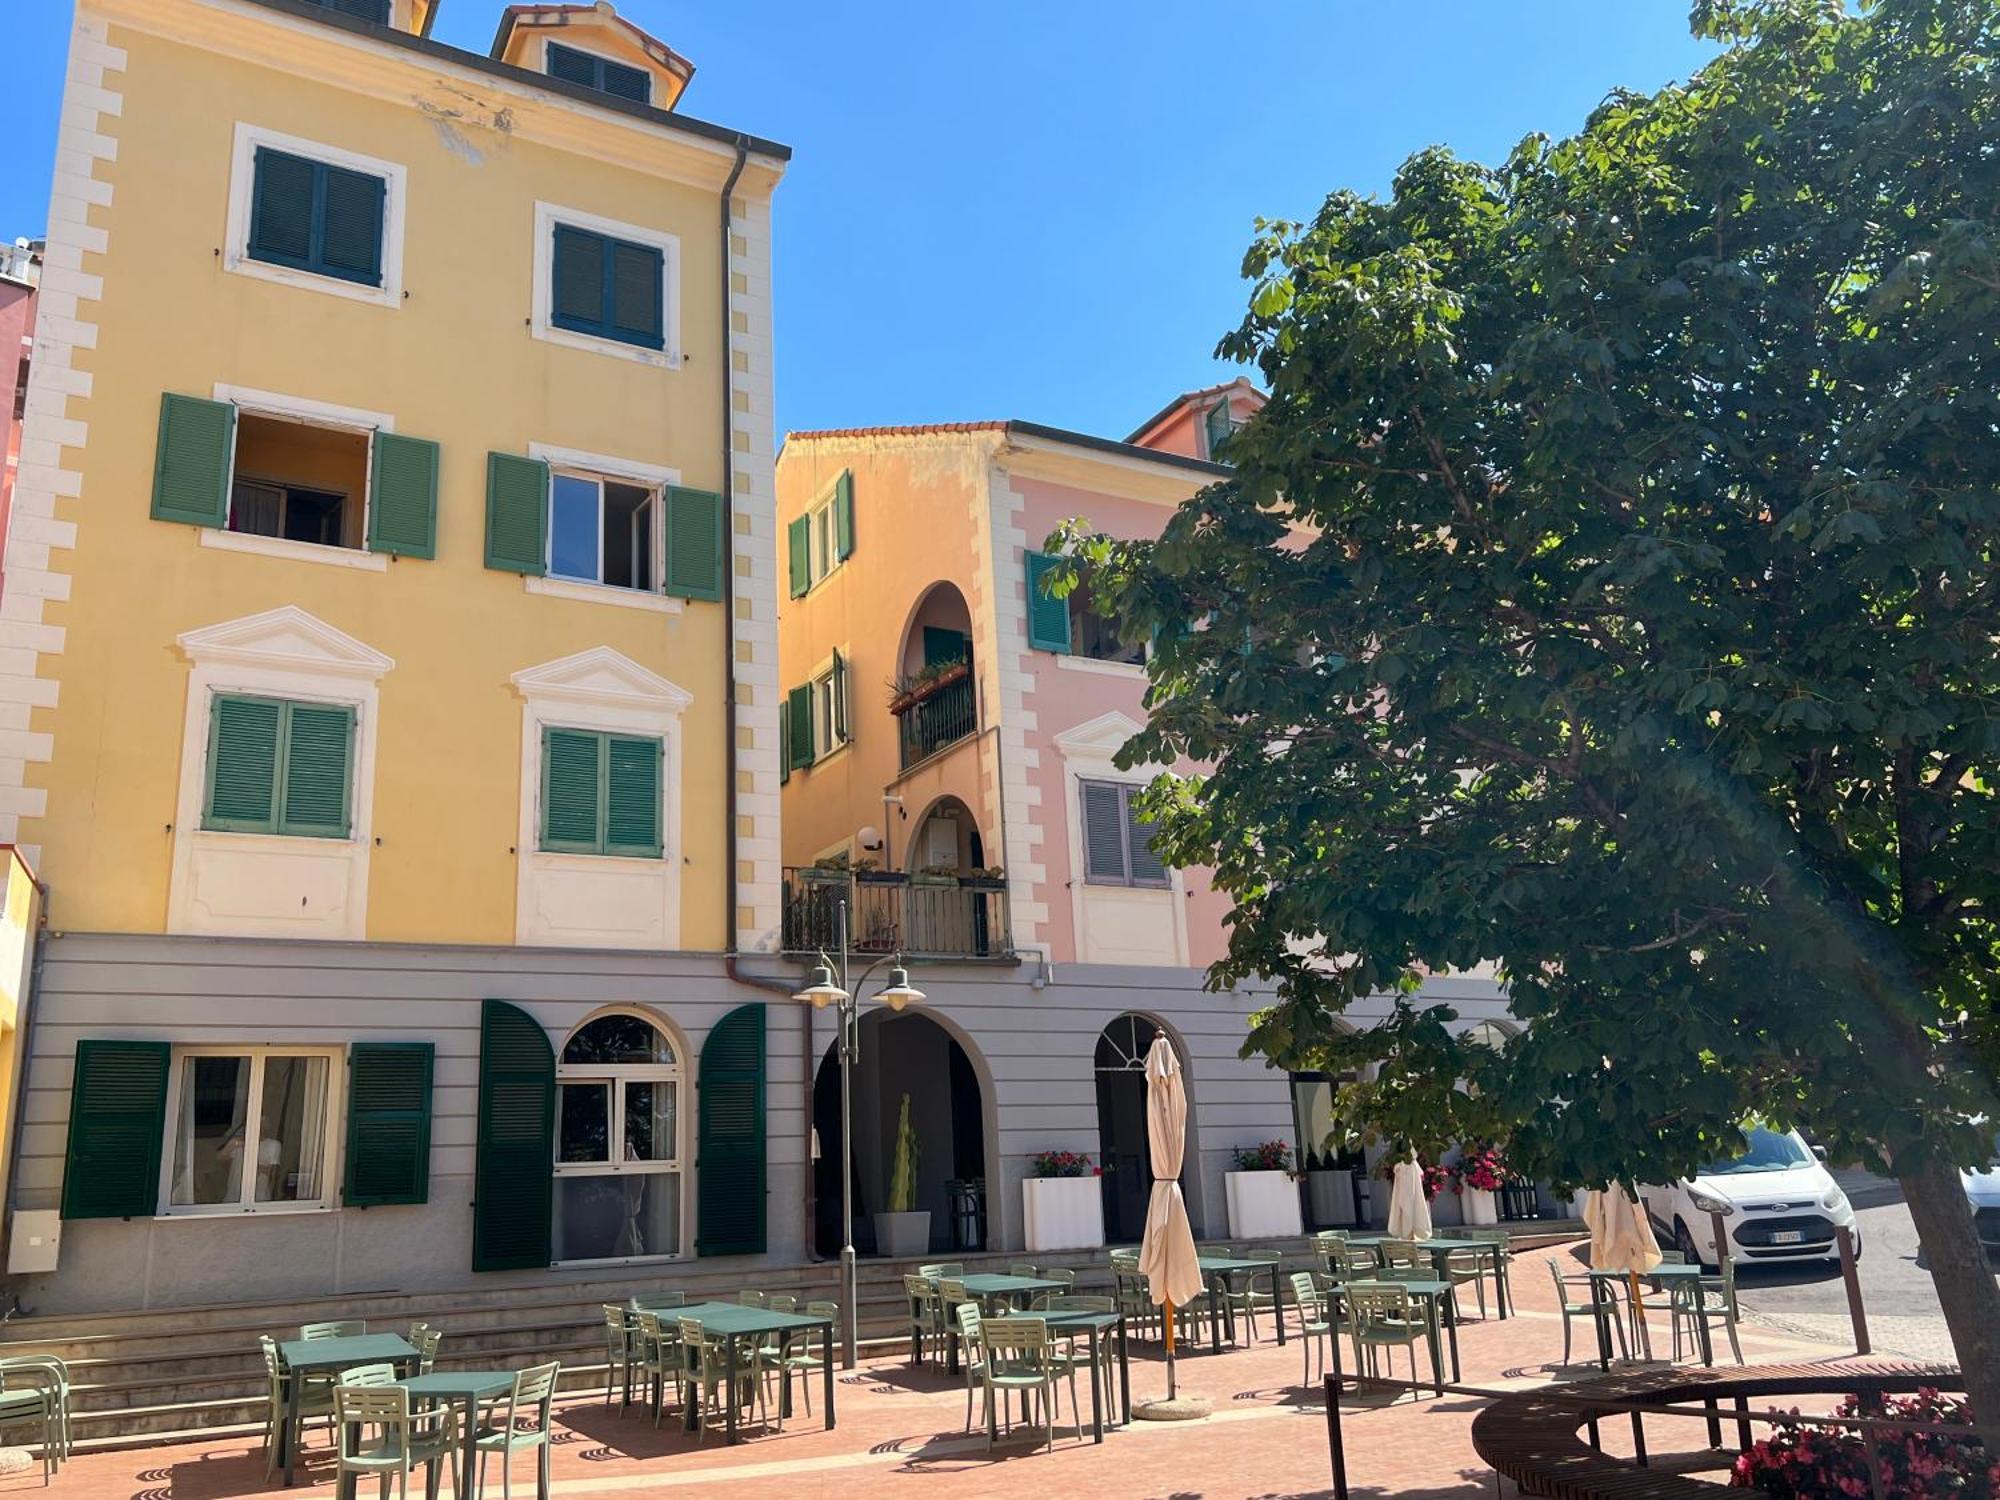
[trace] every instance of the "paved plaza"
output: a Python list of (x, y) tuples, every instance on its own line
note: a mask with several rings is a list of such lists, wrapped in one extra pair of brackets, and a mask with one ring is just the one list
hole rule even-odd
[[(929, 1500), (1092, 1494), (1179, 1500), (1258, 1500), (1331, 1495), (1327, 1434), (1319, 1388), (1304, 1384), (1298, 1340), (1279, 1348), (1265, 1319), (1254, 1347), (1181, 1359), (1181, 1388), (1210, 1398), (1215, 1414), (1194, 1424), (1135, 1424), (1089, 1442), (1087, 1388), (1083, 1439), (1059, 1426), (1053, 1453), (1022, 1431), (989, 1454), (982, 1436), (964, 1434), (965, 1386), (932, 1365), (913, 1371), (901, 1354), (871, 1360), (838, 1381), (838, 1427), (830, 1433), (800, 1410), (786, 1428), (728, 1448), (716, 1437), (703, 1446), (666, 1422), (656, 1433), (647, 1417), (586, 1399), (558, 1409), (553, 1490), (559, 1496), (671, 1493), (748, 1499), (919, 1494)], [(1469, 1422), (1481, 1403), (1467, 1398), (1386, 1403), (1379, 1395), (1354, 1401), (1346, 1421), (1350, 1485), (1357, 1497), (1469, 1500), (1496, 1494), (1495, 1478), (1470, 1448)], [(236, 1439), (77, 1455), (56, 1481), (75, 1500), (209, 1500), (284, 1492), (264, 1475), (264, 1452), (255, 1440)], [(1512, 1274), (1520, 1312), (1506, 1321), (1469, 1314), (1460, 1339), (1466, 1381), (1492, 1387), (1523, 1387), (1590, 1371), (1560, 1369), (1561, 1327), (1544, 1261), (1553, 1256), (1573, 1272), (1574, 1246), (1521, 1254)], [(1745, 1356), (1752, 1362), (1832, 1358), (1843, 1349), (1756, 1327), (1745, 1327)], [(1131, 1381), (1135, 1401), (1164, 1392), (1164, 1366), (1156, 1344), (1134, 1344)], [(332, 1468), (322, 1428), (311, 1437), (296, 1493), (331, 1490)], [(1667, 1430), (1650, 1436), (1655, 1451), (1695, 1446), (1699, 1433)], [(533, 1461), (519, 1459), (513, 1483), (525, 1496), (533, 1494)], [(0, 1481), (0, 1490), (41, 1490), (38, 1474)], [(1655, 1327), (1656, 1347), (1664, 1354), (1668, 1334), (1663, 1321)]]

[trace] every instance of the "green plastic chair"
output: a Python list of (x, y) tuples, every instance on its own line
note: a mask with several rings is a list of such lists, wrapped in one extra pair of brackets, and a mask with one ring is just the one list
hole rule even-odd
[(23, 1355), (0, 1359), (0, 1429), (25, 1428), (37, 1431), (45, 1486), (70, 1454), (70, 1385), (67, 1365), (59, 1358), (46, 1355)]
[[(811, 1417), (813, 1380), (825, 1368), (820, 1353), (820, 1336), (816, 1330), (806, 1330), (794, 1336), (799, 1342), (786, 1341), (779, 1367), (780, 1378), (788, 1389), (793, 1372), (801, 1373), (806, 1413)], [(837, 1302), (816, 1300), (805, 1304), (806, 1314), (831, 1319), (837, 1326), (840, 1312)], [(783, 1416), (781, 1399), (779, 1425), (782, 1432)]]
[[(549, 1500), (550, 1484), (553, 1394), (561, 1363), (552, 1361), (517, 1372), (510, 1395), (490, 1401), (482, 1415), (482, 1427), (474, 1438), (478, 1456), (478, 1489), (483, 1495), (485, 1462), (489, 1456), (498, 1455), (501, 1467), (503, 1500), (510, 1496), (511, 1462), (517, 1453), (533, 1449), (538, 1455), (537, 1500)], [(524, 1417), (530, 1425), (521, 1425)]]
[(353, 1366), (339, 1372), (335, 1384), (344, 1387), (384, 1386), (394, 1384), (400, 1379), (396, 1368), (391, 1364), (385, 1362)]
[(1032, 1305), (1038, 1310), (1046, 1308), (1053, 1298), (1066, 1294), (1074, 1288), (1077, 1274), (1072, 1270), (1051, 1267), (1043, 1269), (1039, 1274), (1041, 1279), (1053, 1281), (1059, 1284), (1060, 1290), (1044, 1290), (1035, 1295)]
[(758, 1362), (754, 1353), (738, 1362), (734, 1390), (725, 1398), (720, 1388), (729, 1383), (726, 1349), (722, 1340), (709, 1337), (699, 1322), (681, 1318), (679, 1327), (688, 1384), (687, 1399), (696, 1403), (696, 1419), (701, 1442), (705, 1442), (711, 1422), (710, 1417), (724, 1399), (733, 1400), (739, 1408), (756, 1404), (760, 1421), (766, 1420)]
[(965, 1376), (967, 1404), (964, 1430), (970, 1433), (972, 1426), (975, 1387), (983, 1383), (985, 1358), (982, 1314), (976, 1302), (968, 1300), (957, 1303), (955, 1310), (959, 1336), (962, 1368)]
[(1326, 1371), (1328, 1350), (1345, 1324), (1345, 1320), (1335, 1308), (1336, 1296), (1318, 1283), (1312, 1273), (1300, 1272), (1291, 1274), (1292, 1300), (1298, 1311), (1303, 1364), (1302, 1383), (1310, 1384), (1313, 1379), (1313, 1360), (1317, 1353), (1319, 1373), (1323, 1378)]
[[(1274, 1310), (1276, 1301), (1275, 1270), (1260, 1269), (1243, 1273), (1232, 1273), (1223, 1280), (1223, 1304), (1231, 1312), (1245, 1318), (1252, 1343), (1257, 1338), (1256, 1313), (1260, 1310)], [(1272, 1247), (1253, 1246), (1245, 1248), (1237, 1259), (1268, 1260), (1281, 1264), (1281, 1253)], [(1259, 1290), (1260, 1279), (1268, 1289)]]
[(944, 1357), (945, 1332), (938, 1284), (920, 1274), (908, 1273), (903, 1278), (908, 1307), (910, 1331), (916, 1335), (919, 1360), (923, 1358), (927, 1349), (932, 1349), (940, 1360)]
[(342, 1337), (355, 1337), (365, 1335), (367, 1326), (364, 1320), (338, 1320), (303, 1324), (298, 1335), (302, 1341), (312, 1341)]
[[(1012, 1426), (1008, 1398), (1015, 1394), (1032, 1394), (1041, 1417), (1046, 1446), (1052, 1450), (1058, 1397), (1058, 1369), (1046, 1321), (1033, 1317), (984, 1318), (979, 1329), (984, 1357), (981, 1365), (990, 1449), (996, 1422), (996, 1400)], [(1072, 1395), (1073, 1432), (1079, 1441), (1082, 1435), (1074, 1395), (1074, 1368), (1069, 1371)]]
[(409, 1389), (399, 1385), (344, 1385), (335, 1386), (333, 1396), (337, 1441), (338, 1492), (347, 1490), (347, 1476), (372, 1476), (382, 1480), (385, 1496), (389, 1477), (396, 1477), (399, 1496), (407, 1500), (409, 1474), (420, 1464), (427, 1469), (426, 1495), (437, 1495), (441, 1476), (455, 1479), (453, 1458), (458, 1444), (458, 1414), (446, 1406), (413, 1412)]
[(762, 1308), (768, 1306), (768, 1297), (764, 1292), (755, 1290), (743, 1290), (738, 1293), (736, 1300), (739, 1305)]
[[(289, 1373), (282, 1364), (276, 1340), (268, 1335), (259, 1335), (259, 1344), (264, 1358), (267, 1377), (267, 1394), (265, 1443), (267, 1452), (266, 1478), (274, 1472), (283, 1424), (287, 1418)], [(299, 1415), (300, 1437), (308, 1422), (316, 1418), (332, 1418), (333, 1404), (330, 1385), (323, 1382), (306, 1382), (301, 1390)]]
[[(1594, 1321), (1600, 1309), (1615, 1331), (1621, 1360), (1628, 1357), (1623, 1310), (1617, 1305), (1615, 1292), (1588, 1276), (1564, 1277), (1553, 1259), (1546, 1262), (1556, 1290), (1563, 1323), (1563, 1365), (1569, 1365), (1572, 1345), (1572, 1320), (1579, 1317)], [(1569, 1299), (1572, 1286), (1582, 1286), (1590, 1300), (1575, 1302)]]
[(1411, 1393), (1416, 1398), (1417, 1369), (1415, 1347), (1419, 1342), (1429, 1345), (1433, 1337), (1430, 1325), (1410, 1292), (1402, 1286), (1379, 1280), (1348, 1283), (1345, 1289), (1357, 1374), (1365, 1369), (1368, 1376), (1381, 1378), (1382, 1351), (1387, 1351), (1388, 1374), (1393, 1377), (1393, 1348), (1403, 1346), (1409, 1354)]
[[(1099, 1335), (1097, 1365), (1090, 1364), (1089, 1332), (1057, 1327), (1051, 1329), (1052, 1341), (1061, 1339), (1052, 1356), (1060, 1371), (1072, 1376), (1072, 1402), (1074, 1406), (1074, 1370), (1081, 1368), (1090, 1373), (1094, 1389), (1108, 1393), (1116, 1361), (1116, 1338), (1111, 1331)], [(1045, 1312), (1116, 1313), (1118, 1309), (1116, 1298), (1098, 1295), (1061, 1294), (1049, 1297)]]
[(1014, 1262), (1009, 1265), (1008, 1274), (1012, 1276), (1034, 1278), (1040, 1275), (1038, 1268), (1033, 1264), (1024, 1262)]
[(667, 1381), (673, 1380), (677, 1405), (682, 1397), (685, 1353), (680, 1337), (678, 1320), (668, 1323), (657, 1311), (646, 1309), (636, 1313), (630, 1336), (633, 1361), (639, 1364), (655, 1427), (660, 1423)]
[(658, 1291), (646, 1295), (643, 1305), (648, 1308), (661, 1309), (672, 1309), (684, 1307), (688, 1304), (687, 1293), (680, 1291)]
[(606, 1406), (611, 1405), (614, 1394), (619, 1394), (621, 1410), (629, 1406), (631, 1394), (631, 1371), (634, 1355), (632, 1323), (635, 1317), (630, 1310), (617, 1304), (601, 1304), (604, 1321), (607, 1357)]
[(933, 1280), (945, 1277), (964, 1278), (964, 1264), (953, 1262), (919, 1265), (918, 1274)]
[(1670, 1286), (1672, 1305), (1672, 1357), (1677, 1362), (1680, 1358), (1684, 1331), (1691, 1349), (1699, 1351), (1701, 1326), (1704, 1322), (1712, 1329), (1719, 1321), (1723, 1326), (1738, 1365), (1745, 1363), (1738, 1335), (1738, 1310), (1734, 1258), (1724, 1258), (1717, 1277), (1702, 1277), (1695, 1281), (1678, 1280)]

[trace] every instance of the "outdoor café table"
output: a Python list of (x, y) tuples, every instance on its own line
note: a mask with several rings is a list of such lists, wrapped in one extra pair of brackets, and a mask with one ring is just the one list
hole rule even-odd
[(286, 1374), (286, 1410), (279, 1438), (284, 1457), (284, 1482), (288, 1487), (294, 1483), (294, 1462), (298, 1444), (299, 1412), (302, 1385), (308, 1375), (333, 1374), (359, 1365), (384, 1363), (413, 1368), (420, 1360), (419, 1352), (402, 1335), (374, 1334), (322, 1339), (281, 1341), (277, 1349)]
[[(739, 1340), (819, 1329), (821, 1342), (825, 1429), (835, 1427), (834, 1388), (833, 1320), (826, 1316), (787, 1312), (729, 1302), (702, 1302), (657, 1310), (661, 1317), (697, 1322), (707, 1335), (723, 1340), (725, 1355), (725, 1385), (727, 1389), (725, 1433), (728, 1443), (739, 1442), (737, 1405), (734, 1396), (738, 1367)], [(687, 1432), (697, 1430), (697, 1401), (684, 1402), (684, 1421)], [(781, 1392), (781, 1415), (791, 1415), (789, 1379)]]
[[(1699, 1285), (1703, 1273), (1701, 1265), (1662, 1262), (1649, 1273), (1643, 1273), (1641, 1279), (1648, 1281), (1656, 1289), (1667, 1288), (1671, 1294), (1678, 1286)], [(1601, 1368), (1608, 1371), (1610, 1364), (1610, 1341), (1607, 1314), (1616, 1309), (1594, 1293), (1593, 1302)], [(1591, 1269), (1587, 1274), (1593, 1284), (1607, 1286), (1613, 1290), (1630, 1285), (1630, 1271)], [(1697, 1340), (1704, 1365), (1713, 1365), (1713, 1351), (1706, 1318), (1697, 1318)], [(1643, 1320), (1643, 1313), (1635, 1309), (1635, 1315)]]
[[(1467, 1254), (1490, 1261), (1493, 1268), (1498, 1315), (1502, 1320), (1508, 1317), (1509, 1292), (1506, 1251), (1507, 1246), (1498, 1241), (1461, 1239), (1448, 1235), (1435, 1235), (1427, 1239), (1415, 1242), (1419, 1249), (1429, 1253), (1436, 1276), (1440, 1279), (1450, 1279), (1449, 1260), (1453, 1254)], [(1345, 1242), (1348, 1246), (1365, 1248), (1375, 1252), (1379, 1261), (1381, 1246), (1396, 1236), (1370, 1234), (1349, 1236)]]
[(1088, 1331), (1093, 1411), (1093, 1440), (1102, 1443), (1104, 1427), (1099, 1389), (1101, 1374), (1099, 1362), (1100, 1338), (1115, 1335), (1119, 1370), (1119, 1404), (1114, 1410), (1114, 1423), (1130, 1423), (1129, 1369), (1125, 1318), (1116, 1312), (1100, 1313), (1047, 1311), (1029, 1315), (1043, 1319), (1051, 1334), (1075, 1334)]
[(1349, 1284), (1373, 1284), (1402, 1288), (1424, 1305), (1427, 1335), (1435, 1378), (1441, 1393), (1444, 1377), (1439, 1333), (1441, 1324), (1448, 1341), (1453, 1382), (1462, 1378), (1457, 1332), (1458, 1319), (1455, 1285), (1446, 1278), (1430, 1279), (1355, 1276)]
[(485, 1401), (511, 1393), (516, 1378), (513, 1372), (456, 1370), (409, 1377), (396, 1382), (416, 1398), (424, 1398), (464, 1407), (462, 1452), (456, 1492), (461, 1498), (475, 1495), (479, 1408)]
[(1216, 1315), (1218, 1310), (1228, 1318), (1231, 1342), (1235, 1341), (1235, 1319), (1227, 1298), (1228, 1281), (1233, 1276), (1249, 1276), (1268, 1271), (1272, 1279), (1274, 1311), (1278, 1344), (1283, 1345), (1286, 1340), (1283, 1313), (1285, 1287), (1277, 1259), (1259, 1258), (1251, 1259), (1198, 1255), (1197, 1262), (1212, 1299), (1210, 1314), (1212, 1352), (1221, 1352), (1221, 1321)]
[[(980, 1304), (982, 1311), (990, 1314), (995, 1300), (1031, 1297), (1040, 1292), (1063, 1293), (1070, 1289), (1065, 1283), (1044, 1278), (999, 1274), (977, 1274), (960, 1278), (948, 1278), (962, 1282), (968, 1296)], [(957, 1330), (955, 1324), (946, 1324), (947, 1370), (953, 1374), (959, 1370)], [(922, 1334), (913, 1329), (911, 1344), (911, 1364), (922, 1363)], [(930, 1277), (933, 1284), (947, 1278)]]

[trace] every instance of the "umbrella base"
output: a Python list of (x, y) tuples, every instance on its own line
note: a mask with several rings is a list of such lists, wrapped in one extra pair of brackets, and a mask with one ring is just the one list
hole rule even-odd
[(1176, 1396), (1137, 1403), (1133, 1409), (1134, 1419), (1167, 1422), (1196, 1420), (1210, 1416), (1212, 1409), (1211, 1403), (1205, 1398), (1194, 1396)]

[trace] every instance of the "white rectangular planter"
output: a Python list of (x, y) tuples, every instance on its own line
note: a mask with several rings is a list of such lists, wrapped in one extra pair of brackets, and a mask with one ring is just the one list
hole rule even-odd
[(1231, 1236), (1236, 1237), (1274, 1237), (1297, 1236), (1303, 1232), (1298, 1188), (1291, 1176), (1283, 1171), (1239, 1171), (1224, 1174)]
[(1105, 1242), (1101, 1178), (1094, 1176), (1070, 1178), (1028, 1178), (1023, 1180), (1025, 1240), (1028, 1252), (1102, 1247)]

